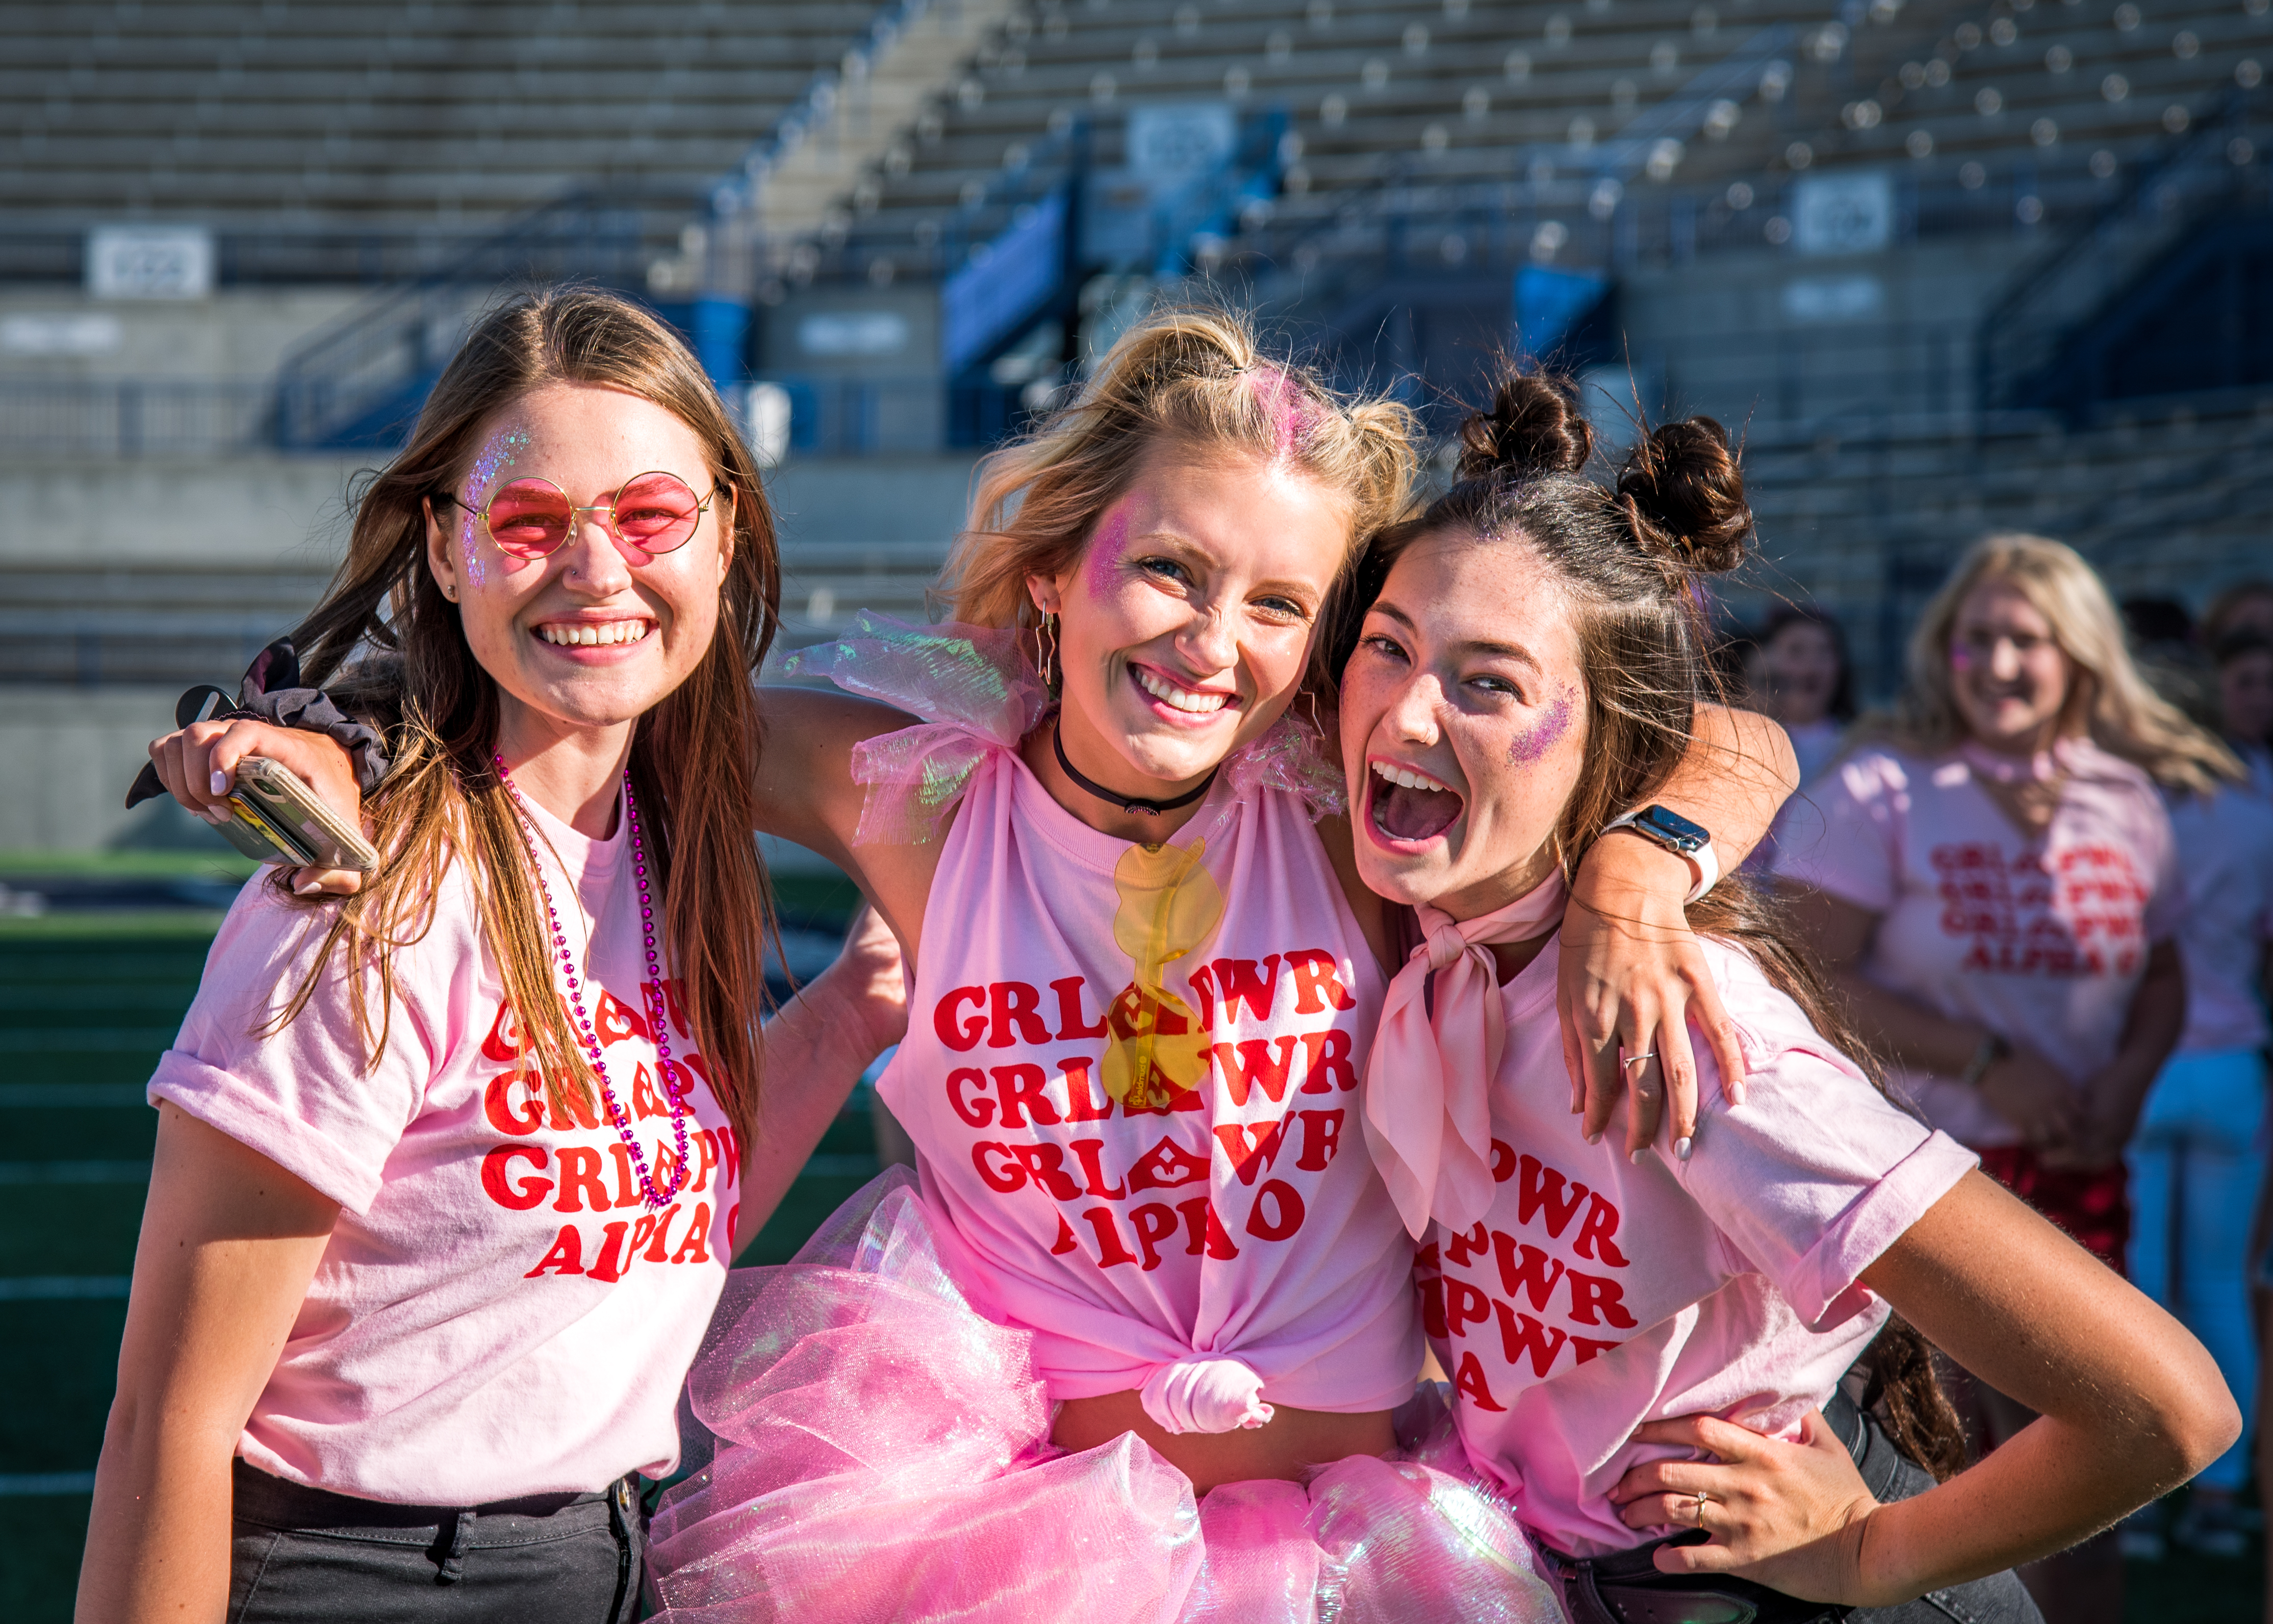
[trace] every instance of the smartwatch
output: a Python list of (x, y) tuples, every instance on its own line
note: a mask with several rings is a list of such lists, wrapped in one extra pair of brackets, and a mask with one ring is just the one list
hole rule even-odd
[(1720, 876), (1720, 864), (1707, 828), (1662, 806), (1654, 804), (1629, 812), (1606, 823), (1601, 832), (1606, 834), (1618, 829), (1628, 829), (1684, 859), (1692, 868), (1694, 883), (1684, 901), (1692, 904), (1708, 892)]

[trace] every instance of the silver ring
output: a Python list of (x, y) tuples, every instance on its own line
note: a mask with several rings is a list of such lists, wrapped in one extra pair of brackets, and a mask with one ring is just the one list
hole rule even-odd
[(1622, 1066), (1631, 1066), (1645, 1063), (1656, 1057), (1656, 1051), (1647, 1051), (1640, 1054), (1627, 1056), (1622, 1060)]

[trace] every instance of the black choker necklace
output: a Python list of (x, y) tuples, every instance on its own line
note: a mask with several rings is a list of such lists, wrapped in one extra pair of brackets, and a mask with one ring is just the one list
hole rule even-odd
[(1103, 801), (1120, 806), (1126, 813), (1157, 816), (1188, 806), (1207, 793), (1221, 767), (1212, 771), (1205, 780), (1191, 791), (1169, 800), (1157, 801), (1123, 795), (1089, 778), (1072, 764), (1063, 748), (1061, 729), (1054, 724), (1052, 731), (1054, 749), (1059, 765), (1079, 788)]

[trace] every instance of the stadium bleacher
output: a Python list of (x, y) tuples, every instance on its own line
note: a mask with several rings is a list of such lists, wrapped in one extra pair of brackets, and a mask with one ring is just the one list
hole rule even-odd
[(124, 218), (192, 221), (217, 232), (224, 274), (240, 281), (377, 280), (431, 267), (514, 215), (572, 188), (652, 200), (685, 217), (705, 207), (710, 192), (864, 36), (878, 9), (867, 0), (686, 0), (628, 6), (564, 0), (339, 0), (221, 4), (210, 0), (140, 0), (100, 4), (0, 4), (0, 276), (72, 276), (88, 222)]

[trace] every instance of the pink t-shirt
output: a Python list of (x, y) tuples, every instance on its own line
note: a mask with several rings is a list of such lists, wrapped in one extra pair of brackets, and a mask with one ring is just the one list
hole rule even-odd
[[(1408, 1239), (1362, 1145), (1354, 1093), (1384, 985), (1300, 797), (1249, 782), (1234, 758), (1190, 823), (1152, 850), (1093, 831), (1058, 806), (1010, 748), (989, 743), (970, 775), (928, 899), (909, 1033), (877, 1086), (917, 1146), (922, 1192), (963, 1244), (965, 1282), (989, 1313), (1037, 1333), (1036, 1355), (1053, 1400), (1112, 1394), (1234, 1359), (1261, 1379), (1261, 1401), (1345, 1413), (1390, 1409), (1410, 1396), (1422, 1359)], [(1129, 1089), (1146, 1030), (1159, 1039), (1142, 1094)]]
[[(1776, 872), (1879, 916), (1861, 973), (1872, 981), (1952, 1019), (1972, 1021), (2037, 1050), (2081, 1084), (2113, 1057), (2152, 944), (2172, 938), (2184, 913), (2169, 820), (2157, 789), (2142, 771), (2081, 739), (2059, 747), (2068, 781), (2049, 827), (2041, 837), (2024, 836), (1983, 789), (1962, 753), (1930, 760), (1882, 744), (1857, 749), (1808, 790), (1812, 816), (1795, 822), (1779, 846)], [(2020, 1134), (1961, 1080), (1896, 1068), (1894, 1079), (1940, 1128), (1977, 1147), (2019, 1143)]]
[(1508, 1035), (1489, 1097), (1496, 1197), (1485, 1218), (1464, 1234), (1437, 1223), (1419, 1260), (1427, 1335), (1457, 1388), (1459, 1431), (1473, 1462), (1514, 1494), (1525, 1522), (1555, 1548), (1582, 1557), (1633, 1547), (1647, 1537), (1621, 1522), (1606, 1493), (1632, 1465), (1684, 1452), (1627, 1441), (1643, 1422), (1702, 1411), (1789, 1439), (1805, 1410), (1820, 1406), (1890, 1312), (1858, 1276), (1977, 1162), (1971, 1153), (1897, 1109), (1822, 1038), (1748, 957), (1709, 940), (1705, 950), (1747, 1064), (1746, 1104), (1729, 1108), (1707, 1046), (1697, 1041), (1701, 1110), (1692, 1159), (1627, 1158), (1623, 1105), (1599, 1145), (1587, 1146), (1571, 1112), (1555, 1004), (1559, 936), (1500, 990)]
[(2178, 936), (2187, 974), (2187, 1007), (2180, 1052), (2207, 1052), (2262, 1048), (2269, 1031), (2259, 981), (2269, 941), (2273, 941), (2273, 804), (2252, 785), (2223, 786), (2209, 797), (2180, 796), (2170, 801), (2170, 813), (2186, 895), (2187, 914)]
[[(663, 1476), (677, 1462), (676, 1400), (724, 1281), (738, 1207), (739, 1143), (702, 1077), (675, 981), (668, 984), (675, 1080), (687, 1098), (693, 1177), (660, 1214), (643, 1205), (628, 1152), (596, 1103), (591, 1120), (549, 1109), (536, 1079), (514, 1061), (514, 1021), (478, 926), (471, 883), (456, 868), (442, 881), (429, 934), (394, 956), (395, 993), (385, 1047), (368, 1072), (337, 957), (304, 1011), (276, 1036), (254, 1036), (304, 981), (327, 916), (287, 906), (258, 878), (242, 891), (211, 951), (199, 995), (148, 1091), (249, 1146), (341, 1204), (339, 1219), (283, 1352), (244, 1431), (236, 1452), (256, 1467), (292, 1481), (385, 1502), (468, 1506), (543, 1492), (596, 1491), (632, 1469)], [(672, 1134), (642, 995), (646, 972), (624, 827), (596, 843), (532, 808), (545, 840), (547, 880), (581, 963), (584, 1003), (602, 1041), (606, 1073), (661, 1186), (671, 1180)]]

